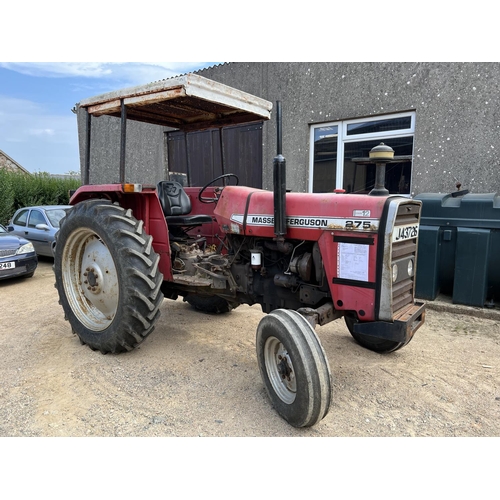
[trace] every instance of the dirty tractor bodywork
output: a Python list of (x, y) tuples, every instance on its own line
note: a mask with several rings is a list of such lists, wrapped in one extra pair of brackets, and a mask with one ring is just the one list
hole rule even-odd
[(383, 354), (406, 346), (425, 319), (424, 305), (414, 302), (417, 243), (421, 203), (404, 197), (387, 195), (383, 192), (370, 195), (335, 193), (318, 194), (286, 192), (285, 161), (281, 153), (281, 109), (278, 105), (278, 153), (274, 160), (274, 191), (238, 186), (234, 174), (224, 174), (205, 187), (184, 187), (176, 181), (162, 181), (156, 186), (126, 183), (124, 163), (124, 129), (127, 118), (188, 130), (270, 119), (271, 103), (190, 73), (174, 79), (99, 96), (79, 103), (89, 116), (110, 115), (122, 118), (122, 142), (119, 184), (88, 185), (89, 147), (87, 143), (86, 183), (73, 194), (70, 208), (58, 232), (54, 267), (60, 302), (73, 330), (84, 344), (103, 353), (118, 353), (132, 350), (153, 330), (164, 298), (175, 300), (181, 297), (199, 311), (225, 314), (241, 304), (259, 304), (266, 314), (259, 324), (256, 337), (257, 358), (263, 380), (275, 410), (294, 427), (314, 426), (329, 412), (331, 397), (331, 372), (315, 327), (343, 317), (353, 338), (364, 347)]

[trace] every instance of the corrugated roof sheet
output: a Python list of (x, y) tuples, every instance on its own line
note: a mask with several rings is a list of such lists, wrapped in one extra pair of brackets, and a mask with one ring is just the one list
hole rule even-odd
[(144, 85), (118, 90), (83, 100), (76, 106), (86, 109), (92, 116), (108, 115), (117, 117), (121, 116), (121, 105), (122, 99), (126, 107), (127, 118), (139, 121), (186, 130), (195, 130), (270, 119), (272, 103), (268, 101), (193, 73), (183, 75)]

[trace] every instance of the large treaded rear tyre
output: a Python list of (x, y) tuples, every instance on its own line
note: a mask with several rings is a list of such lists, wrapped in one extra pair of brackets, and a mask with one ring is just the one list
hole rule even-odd
[(294, 310), (277, 309), (265, 316), (258, 325), (256, 340), (256, 346), (259, 368), (268, 394), (274, 407), (281, 417), (295, 427), (307, 427), (315, 425), (327, 415), (331, 402), (331, 375), (326, 355), (316, 334), (309, 322)]
[(56, 247), (54, 261), (54, 270), (59, 298), (67, 319), (83, 344), (103, 353), (118, 353), (132, 350), (152, 332), (159, 315), (159, 308), (164, 298), (160, 290), (163, 278), (158, 268), (159, 256), (153, 250), (151, 236), (145, 233), (142, 222), (134, 218), (131, 212), (106, 200), (90, 200), (81, 202), (74, 206), (62, 220), (61, 227), (56, 236)]

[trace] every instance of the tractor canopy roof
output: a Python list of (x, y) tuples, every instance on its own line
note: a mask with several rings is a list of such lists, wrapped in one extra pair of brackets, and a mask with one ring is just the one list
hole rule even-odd
[(187, 131), (204, 129), (270, 119), (272, 103), (263, 99), (192, 73), (148, 84), (118, 90), (82, 100), (76, 107), (86, 109), (91, 116), (107, 115), (121, 117), (122, 100), (125, 107), (127, 119), (165, 126)]

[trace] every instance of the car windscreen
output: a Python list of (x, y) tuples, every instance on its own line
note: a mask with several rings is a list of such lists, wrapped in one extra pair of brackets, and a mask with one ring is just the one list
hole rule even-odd
[(46, 211), (46, 214), (50, 222), (53, 227), (59, 227), (60, 221), (66, 214), (66, 213), (65, 209), (52, 209)]

